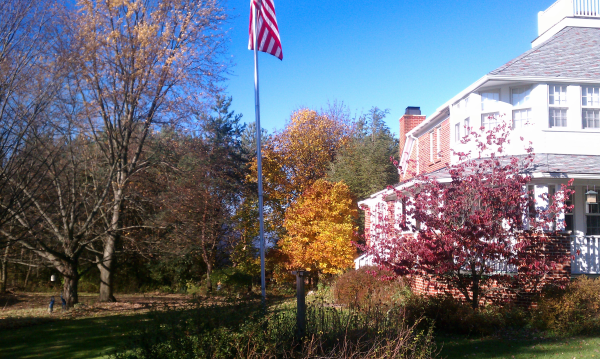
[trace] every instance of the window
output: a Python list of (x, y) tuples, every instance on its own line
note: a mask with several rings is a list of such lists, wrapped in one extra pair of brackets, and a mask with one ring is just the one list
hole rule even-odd
[(456, 123), (455, 126), (455, 142), (458, 143), (460, 142), (460, 123)]
[(491, 91), (489, 92), (485, 92), (481, 93), (481, 102), (482, 108), (481, 108), (483, 112), (487, 112), (496, 110), (499, 100), (499, 91)]
[(430, 162), (433, 162), (434, 160), (434, 152), (435, 148), (434, 139), (434, 133), (432, 130), (429, 134), (429, 152)]
[[(600, 235), (600, 203), (594, 203), (592, 204), (586, 203), (586, 235)], [(584, 187), (584, 194), (586, 191)]]
[(395, 227), (397, 230), (404, 231), (407, 229), (406, 222), (406, 200), (407, 199), (403, 198), (395, 201), (395, 209), (394, 207), (395, 213)]
[(388, 204), (385, 202), (380, 202), (370, 209), (370, 221), (369, 225), (371, 234), (371, 239), (375, 238), (379, 238), (384, 233), (383, 229), (385, 224), (388, 223)]
[(550, 107), (549, 118), (549, 127), (566, 127), (567, 125), (567, 109), (551, 108)]
[(549, 104), (552, 106), (560, 106), (565, 107), (567, 106), (566, 97), (566, 92), (567, 86), (563, 85), (549, 85)]
[(470, 119), (469, 117), (464, 120), (465, 135), (469, 134), (470, 132)]
[[(572, 232), (574, 228), (574, 222), (573, 209), (567, 209), (565, 212), (565, 216), (564, 231), (570, 231)], [(566, 206), (570, 207), (574, 205), (574, 197), (572, 193), (567, 200), (565, 202)]]
[(436, 130), (436, 157), (437, 159), (441, 159), (442, 158), (442, 154), (441, 135), (441, 127), (438, 127)]
[(567, 127), (567, 98), (566, 94), (567, 86), (563, 85), (549, 85), (549, 94), (548, 103), (550, 107), (549, 110), (549, 128), (558, 127)]
[(537, 213), (536, 206), (535, 192), (535, 188), (533, 185), (529, 185), (527, 188), (528, 210), (528, 217), (532, 220), (536, 218)]
[(582, 128), (600, 128), (600, 87), (582, 87)]
[(522, 107), (530, 107), (530, 97), (531, 89), (530, 87), (526, 87), (524, 88), (513, 88), (511, 91), (511, 101), (513, 106), (521, 108)]
[(513, 106), (513, 129), (520, 128), (524, 127), (524, 125), (531, 123), (531, 110), (530, 99), (531, 87), (523, 87), (521, 88), (515, 88), (511, 89), (511, 102)]
[(519, 110), (513, 110), (513, 129), (522, 128), (526, 125), (531, 123), (531, 109), (521, 109)]
[(499, 113), (497, 112), (493, 112), (495, 113), (486, 113), (482, 114), (481, 126), (487, 129), (492, 129), (498, 125), (500, 124)]

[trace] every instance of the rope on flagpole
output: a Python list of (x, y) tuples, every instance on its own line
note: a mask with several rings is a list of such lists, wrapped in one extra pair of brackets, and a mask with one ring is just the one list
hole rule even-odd
[[(254, 6), (253, 27), (254, 68), (255, 100), (256, 134), (257, 153), (258, 185), (259, 212), (260, 244), (261, 276), (261, 297), (263, 308), (266, 312), (266, 290), (265, 267), (265, 250), (264, 227), (263, 200), (262, 169), (261, 138), (260, 112), (259, 97), (258, 68), (258, 54), (257, 50), (258, 46), (258, 40), (257, 25), (259, 13), (259, 9), (256, 5), (257, 2), (253, 2)], [(258, 2), (258, 6), (262, 5), (260, 0)]]

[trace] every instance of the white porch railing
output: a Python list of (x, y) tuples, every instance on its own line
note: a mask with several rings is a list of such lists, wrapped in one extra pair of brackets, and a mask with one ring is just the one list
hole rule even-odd
[(507, 265), (506, 261), (497, 261), (490, 265), (493, 269), (493, 272), (497, 274), (517, 273), (517, 266), (508, 264)]
[(542, 34), (556, 24), (566, 17), (571, 17), (575, 16), (584, 17), (600, 17), (600, 0), (558, 0), (544, 11), (538, 12), (538, 35)]
[(573, 16), (583, 16), (600, 17), (600, 0), (571, 0), (573, 3)]
[(600, 258), (599, 254), (600, 244), (600, 237), (592, 236), (571, 236), (571, 274), (600, 274)]

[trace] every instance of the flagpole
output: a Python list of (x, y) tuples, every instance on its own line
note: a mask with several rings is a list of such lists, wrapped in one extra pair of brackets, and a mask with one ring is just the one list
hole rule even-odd
[[(265, 250), (264, 227), (263, 200), (262, 166), (261, 143), (260, 107), (259, 102), (258, 62), (257, 41), (257, 21), (259, 13), (259, 9), (255, 5), (253, 20), (254, 70), (255, 104), (256, 130), (257, 158), (258, 180), (259, 217), (260, 250), (261, 270), (261, 297), (263, 306), (266, 310), (266, 290), (265, 267)], [(257, 4), (261, 5), (260, 0)]]

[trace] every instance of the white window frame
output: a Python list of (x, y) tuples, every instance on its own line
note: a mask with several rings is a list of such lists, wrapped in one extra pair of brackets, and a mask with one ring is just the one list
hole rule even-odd
[(465, 135), (466, 135), (470, 134), (471, 130), (470, 129), (470, 117), (467, 117), (467, 118), (463, 120), (465, 131)]
[(439, 160), (442, 158), (442, 154), (441, 137), (441, 126), (436, 128), (436, 159)]
[[(582, 128), (585, 129), (597, 130), (600, 129), (600, 86), (582, 86), (581, 89), (582, 122)], [(590, 122), (589, 114), (592, 114), (593, 117)]]
[[(593, 217), (596, 221), (600, 221), (600, 203), (593, 204), (589, 204), (584, 200), (585, 212), (586, 236), (595, 235), (600, 235), (600, 228), (596, 227), (593, 233), (590, 232), (589, 225), (589, 219)], [(582, 187), (582, 193), (586, 194), (588, 187)], [(597, 201), (600, 196), (597, 195)], [(587, 197), (584, 195), (584, 199)]]
[(482, 127), (486, 130), (492, 129), (497, 126), (501, 123), (499, 112), (491, 112), (487, 113), (482, 113), (481, 118), (481, 127)]
[(430, 163), (433, 163), (434, 161), (434, 150), (435, 146), (434, 141), (434, 131), (430, 131), (429, 134), (429, 156)]
[[(573, 204), (573, 208), (569, 211), (568, 209), (564, 211), (564, 224), (562, 230), (566, 232), (573, 233), (575, 228), (575, 219), (574, 212), (576, 207), (575, 196), (573, 192), (567, 199), (566, 197), (565, 204), (567, 206), (572, 206)], [(567, 217), (570, 217), (571, 227), (572, 228), (568, 228), (567, 223)], [(574, 188), (570, 187), (568, 188), (572, 189)]]
[[(568, 113), (567, 90), (567, 85), (548, 84), (548, 104), (549, 108), (548, 113), (548, 127), (551, 128), (559, 127), (560, 128), (564, 128), (568, 126)], [(559, 111), (564, 113), (564, 118), (560, 118), (561, 122), (558, 126), (556, 120), (555, 114)], [(557, 89), (559, 90), (557, 93)]]
[(455, 135), (454, 137), (455, 143), (460, 143), (460, 124), (461, 126), (460, 122), (459, 122), (455, 124)]
[(482, 112), (488, 112), (486, 113), (495, 112), (498, 110), (498, 105), (500, 101), (500, 91), (497, 89), (493, 90), (489, 90), (480, 92), (481, 100), (481, 108)]
[(513, 129), (522, 128), (525, 126), (523, 125), (531, 124), (532, 117), (531, 110), (531, 94), (532, 86), (521, 87), (511, 88), (511, 103), (513, 107), (512, 116), (512, 125)]

